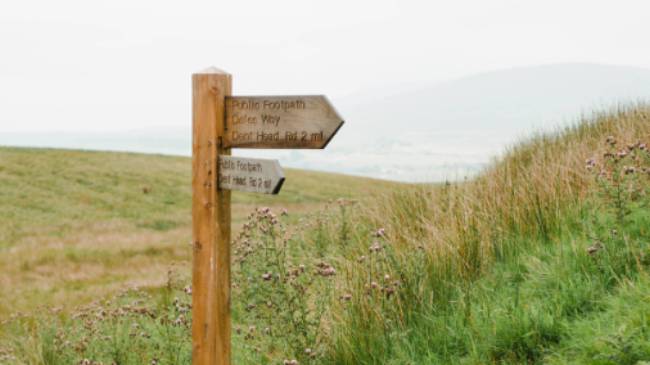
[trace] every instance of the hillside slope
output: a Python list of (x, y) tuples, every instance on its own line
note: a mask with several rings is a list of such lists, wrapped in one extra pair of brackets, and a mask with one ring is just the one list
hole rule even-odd
[[(650, 221), (650, 106), (640, 105), (603, 112), (554, 133), (538, 134), (512, 147), (474, 179), (441, 185), (391, 186), (359, 204), (344, 199), (306, 219), (297, 220), (262, 208), (251, 215), (233, 242), (233, 362), (237, 364), (366, 365), (439, 364), (574, 364), (639, 365), (650, 360)], [(191, 363), (190, 316), (191, 296), (187, 277), (177, 278), (160, 270), (147, 290), (129, 291), (70, 313), (51, 311), (11, 319), (0, 336), (0, 354), (15, 364), (61, 365), (73, 363), (140, 365), (146, 363), (173, 365)], [(126, 284), (144, 263), (133, 257), (160, 255), (160, 248), (138, 254), (130, 245), (109, 256), (130, 264), (119, 283)], [(71, 266), (98, 260), (89, 250), (56, 261)], [(96, 285), (105, 291), (110, 282)], [(39, 272), (27, 265), (25, 272)], [(159, 277), (169, 278), (163, 286)]]
[[(176, 263), (189, 273), (190, 247), (191, 162), (189, 158), (126, 153), (92, 152), (48, 149), (0, 148), (0, 316), (19, 308), (30, 311), (36, 305), (73, 305), (129, 285), (159, 285), (164, 279), (169, 264)], [(286, 180), (280, 195), (272, 196), (234, 192), (233, 197), (233, 230), (238, 231), (245, 217), (256, 207), (265, 206), (287, 208), (293, 218), (317, 209), (331, 200), (348, 197), (362, 197), (371, 191), (389, 189), (393, 184), (376, 180), (332, 174), (294, 170), (285, 170)]]

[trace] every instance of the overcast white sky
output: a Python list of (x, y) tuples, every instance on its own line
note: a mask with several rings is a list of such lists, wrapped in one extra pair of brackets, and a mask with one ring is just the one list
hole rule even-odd
[(207, 1), (122, 0), (102, 1), (77, 0), (2, 1), (0, 10), (0, 133), (14, 131), (110, 131), (157, 126), (187, 126), (190, 119), (190, 73), (214, 65), (233, 74), (235, 94), (325, 93), (336, 101), (367, 92), (382, 94), (408, 84), (449, 79), (483, 71), (520, 66), (565, 62), (587, 62), (650, 67), (650, 50), (648, 46), (650, 1), (545, 0), (541, 1), (475, 0), (436, 1), (374, 0), (311, 0)]

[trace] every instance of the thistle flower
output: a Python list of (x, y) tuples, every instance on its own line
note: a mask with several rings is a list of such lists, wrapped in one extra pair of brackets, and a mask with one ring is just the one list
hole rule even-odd
[(379, 242), (375, 241), (370, 247), (369, 249), (371, 253), (374, 252), (379, 252), (382, 248), (381, 244)]
[(336, 274), (336, 270), (333, 267), (329, 266), (328, 267), (322, 268), (319, 272), (320, 275), (325, 277), (330, 276), (332, 276)]

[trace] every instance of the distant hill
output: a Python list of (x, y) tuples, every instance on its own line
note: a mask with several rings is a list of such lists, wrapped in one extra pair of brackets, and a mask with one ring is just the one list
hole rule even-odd
[(359, 166), (377, 166), (373, 176), (389, 177), (402, 176), (412, 179), (438, 179), (474, 170), (518, 138), (529, 134), (533, 130), (553, 128), (574, 121), (583, 113), (606, 109), (621, 103), (626, 104), (650, 99), (650, 70), (640, 68), (586, 64), (563, 64), (511, 69), (485, 73), (434, 85), (342, 108), (342, 113), (349, 122), (330, 147), (347, 151), (349, 155), (365, 158), (365, 164), (351, 157), (343, 166), (351, 170)]
[[(558, 64), (501, 70), (419, 87), (396, 94), (381, 90), (362, 91), (358, 96), (333, 101), (347, 122), (325, 151), (241, 151), (237, 154), (280, 158), (284, 166), (306, 169), (332, 171), (405, 181), (433, 181), (448, 178), (460, 178), (481, 168), (490, 158), (521, 136), (527, 135), (534, 129), (547, 129), (573, 121), (583, 113), (606, 109), (621, 103), (627, 104), (642, 100), (650, 100), (650, 70), (631, 67), (588, 64)], [(0, 144), (16, 145), (65, 147), (153, 152), (188, 155), (190, 151), (190, 127), (132, 131), (123, 133), (85, 135), (44, 133), (40, 135), (0, 135)]]

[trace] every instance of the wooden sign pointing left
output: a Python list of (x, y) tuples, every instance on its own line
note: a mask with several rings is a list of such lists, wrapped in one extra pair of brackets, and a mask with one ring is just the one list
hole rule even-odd
[(247, 158), (219, 155), (218, 180), (218, 186), (221, 189), (270, 194), (277, 194), (280, 190), (285, 179), (283, 171), (277, 160)]

